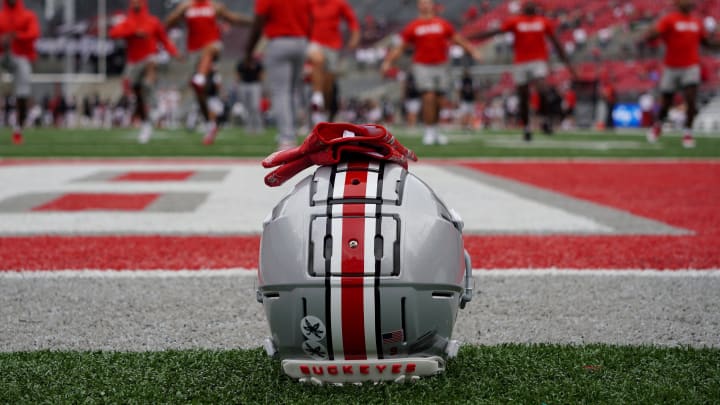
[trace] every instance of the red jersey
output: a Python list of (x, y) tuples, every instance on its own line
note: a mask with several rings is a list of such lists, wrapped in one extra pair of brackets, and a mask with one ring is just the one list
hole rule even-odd
[(518, 15), (505, 21), (501, 28), (502, 31), (514, 33), (514, 50), (515, 54), (514, 63), (522, 63), (534, 61), (547, 61), (549, 58), (548, 50), (545, 39), (545, 35), (551, 35), (554, 31), (554, 24), (548, 19), (542, 16), (538, 16)]
[(404, 42), (415, 47), (413, 62), (423, 64), (440, 64), (445, 63), (448, 59), (448, 54), (451, 40), (455, 33), (454, 27), (447, 21), (439, 17), (434, 17), (427, 19), (417, 19), (409, 23), (403, 30), (401, 35)]
[(266, 21), (263, 32), (266, 37), (271, 39), (278, 37), (302, 37), (309, 38), (311, 31), (311, 5), (310, 0), (257, 0), (255, 6), (255, 14), (264, 17)]
[(0, 34), (12, 33), (16, 34), (11, 43), (11, 54), (27, 58), (32, 61), (36, 60), (35, 42), (40, 35), (40, 27), (36, 15), (30, 10), (25, 8), (22, 0), (17, 0), (14, 7), (9, 5), (7, 0), (4, 0), (2, 9), (0, 12)]
[(110, 38), (125, 39), (127, 43), (127, 56), (128, 62), (133, 63), (141, 61), (158, 52), (158, 43), (159, 41), (172, 56), (177, 56), (177, 51), (175, 47), (169, 39), (163, 25), (158, 18), (149, 13), (147, 6), (146, 0), (142, 0), (140, 9), (139, 11), (129, 10), (123, 21), (116, 25), (110, 30), (109, 34)]
[(187, 49), (192, 52), (199, 50), (212, 43), (220, 41), (221, 37), (220, 29), (217, 20), (216, 10), (214, 4), (209, 0), (194, 0), (184, 13), (185, 19), (188, 30), (187, 37)]
[(341, 49), (343, 41), (340, 29), (340, 24), (343, 19), (347, 23), (349, 30), (354, 32), (359, 30), (359, 23), (353, 10), (349, 4), (344, 0), (312, 0), (312, 28), (311, 41), (315, 42), (334, 49)]
[(674, 12), (662, 18), (657, 24), (656, 28), (666, 46), (665, 65), (672, 68), (684, 68), (699, 64), (700, 60), (700, 54), (699, 50), (702, 38), (706, 35), (702, 21), (698, 18), (678, 12)]

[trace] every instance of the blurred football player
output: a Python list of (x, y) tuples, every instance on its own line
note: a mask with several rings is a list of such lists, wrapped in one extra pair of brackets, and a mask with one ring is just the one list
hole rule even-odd
[(648, 142), (655, 143), (661, 134), (663, 121), (667, 118), (675, 91), (682, 91), (685, 99), (687, 108), (682, 143), (684, 147), (691, 148), (695, 146), (695, 141), (692, 134), (692, 127), (697, 111), (696, 101), (698, 89), (701, 80), (700, 63), (700, 45), (720, 50), (720, 41), (711, 40), (704, 27), (702, 20), (692, 13), (696, 3), (692, 0), (674, 0), (676, 10), (661, 18), (643, 37), (644, 42), (651, 41), (659, 37), (665, 44), (666, 48), (663, 73), (660, 83), (661, 100), (659, 112), (653, 125), (647, 135)]
[(340, 52), (343, 46), (343, 40), (340, 29), (343, 20), (351, 33), (346, 47), (351, 50), (356, 48), (360, 40), (360, 27), (354, 11), (346, 0), (312, 0), (312, 30), (308, 52), (308, 56), (313, 65), (312, 74), (312, 85), (313, 91), (311, 99), (314, 124), (328, 120), (328, 116), (325, 110), (330, 102), (333, 95), (333, 88), (338, 70), (340, 58)]
[(4, 0), (2, 10), (0, 10), (0, 45), (2, 49), (2, 56), (1, 63), (4, 68), (13, 74), (13, 83), (16, 102), (17, 118), (13, 130), (12, 140), (14, 144), (21, 144), (23, 140), (22, 130), (28, 115), (28, 104), (31, 93), (31, 86), (32, 62), (36, 59), (35, 42), (40, 35), (40, 29), (37, 17), (33, 12), (25, 7), (22, 0)]
[(532, 131), (530, 121), (530, 86), (534, 85), (540, 95), (546, 91), (545, 79), (549, 73), (548, 61), (550, 57), (545, 39), (549, 39), (561, 60), (567, 67), (572, 77), (576, 76), (575, 71), (568, 58), (555, 33), (555, 23), (541, 14), (535, 1), (526, 1), (523, 5), (522, 14), (511, 17), (504, 21), (500, 28), (491, 30), (471, 36), (472, 39), (485, 39), (503, 33), (512, 33), (514, 37), (514, 64), (513, 77), (519, 99), (519, 110), (521, 123), (524, 128), (524, 138), (527, 142), (532, 140)]
[(217, 136), (218, 126), (215, 113), (209, 109), (207, 89), (208, 77), (213, 68), (214, 63), (219, 57), (222, 50), (221, 33), (218, 20), (222, 20), (234, 25), (248, 25), (252, 21), (250, 17), (230, 11), (226, 6), (219, 2), (211, 0), (186, 0), (175, 8), (166, 19), (166, 26), (171, 27), (177, 24), (184, 18), (187, 29), (187, 49), (192, 56), (191, 61), (196, 67), (190, 83), (195, 93), (200, 111), (207, 123), (203, 143), (207, 145), (212, 144)]
[(425, 131), (422, 142), (427, 145), (447, 143), (447, 137), (438, 133), (437, 127), (441, 102), (450, 85), (450, 76), (448, 68), (448, 54), (451, 41), (457, 44), (476, 59), (480, 59), (479, 51), (473, 47), (469, 41), (457, 32), (449, 22), (435, 14), (435, 5), (433, 0), (418, 0), (417, 4), (419, 17), (408, 24), (402, 31), (400, 45), (391, 50), (382, 65), (381, 69), (383, 73), (389, 71), (396, 59), (410, 46), (414, 46), (413, 73), (417, 86), (422, 95), (422, 115)]
[(169, 40), (164, 27), (159, 19), (151, 14), (148, 9), (147, 0), (129, 0), (129, 9), (123, 21), (113, 27), (109, 33), (110, 38), (123, 39), (127, 42), (127, 62), (124, 74), (124, 80), (131, 88), (136, 100), (135, 108), (135, 114), (142, 122), (141, 130), (137, 140), (141, 143), (147, 143), (151, 138), (153, 129), (149, 116), (150, 105), (153, 95), (153, 88), (156, 81), (156, 64), (155, 59), (158, 52), (158, 43), (160, 43), (171, 56), (177, 57), (178, 53), (173, 43)]
[(254, 57), (253, 53), (262, 34), (268, 39), (264, 52), (265, 79), (270, 90), (271, 102), (278, 129), (278, 150), (292, 149), (296, 144), (295, 98), (300, 89), (300, 80), (307, 53), (308, 39), (311, 33), (311, 7), (310, 0), (257, 0), (255, 4), (255, 15), (249, 39), (246, 45), (243, 63), (248, 66), (252, 65)]

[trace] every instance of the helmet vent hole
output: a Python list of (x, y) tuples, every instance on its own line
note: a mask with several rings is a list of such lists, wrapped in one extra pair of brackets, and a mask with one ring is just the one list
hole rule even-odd
[(360, 180), (358, 179), (354, 179), (351, 181), (352, 185), (355, 185), (356, 186), (360, 184)]
[(380, 260), (383, 258), (384, 254), (384, 239), (382, 235), (376, 235), (374, 241), (374, 252), (375, 258), (376, 260)]
[(329, 260), (332, 256), (332, 236), (328, 235), (326, 235), (324, 239), (324, 244), (323, 255), (325, 260)]

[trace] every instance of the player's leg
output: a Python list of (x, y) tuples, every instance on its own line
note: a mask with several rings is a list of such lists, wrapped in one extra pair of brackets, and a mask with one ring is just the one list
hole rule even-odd
[(251, 127), (254, 132), (258, 133), (262, 133), (264, 130), (264, 126), (263, 119), (261, 114), (260, 107), (262, 95), (262, 85), (259, 83), (254, 83), (249, 86), (249, 101), (250, 106), (249, 111), (250, 115), (249, 119), (251, 123)]
[(295, 51), (292, 47), (296, 41), (284, 38), (271, 40), (266, 47), (264, 64), (266, 68), (266, 79), (270, 90), (272, 107), (277, 124), (278, 132), (277, 138), (278, 144), (278, 149), (288, 149), (295, 146), (294, 113), (293, 90), (295, 86), (294, 68), (293, 58)]
[(676, 69), (665, 67), (662, 74), (659, 87), (661, 93), (660, 106), (655, 121), (650, 129), (647, 133), (647, 138), (648, 142), (653, 143), (661, 136), (663, 124), (667, 118), (671, 107), (675, 91), (678, 90), (681, 78), (681, 72)]
[(207, 103), (207, 86), (208, 76), (213, 66), (214, 61), (219, 55), (220, 50), (218, 44), (211, 44), (199, 51), (195, 72), (192, 77), (191, 84), (196, 96), (196, 100), (201, 113), (208, 123), (214, 121), (214, 117), (209, 110)]
[(530, 125), (530, 88), (528, 84), (521, 84), (523, 85), (518, 85), (516, 89), (519, 101), (519, 105), (518, 106), (520, 123), (523, 127), (524, 134), (524, 138), (527, 142), (532, 140), (532, 133)]
[(153, 131), (152, 124), (149, 118), (149, 113), (152, 96), (152, 90), (154, 86), (156, 75), (156, 67), (154, 61), (150, 61), (145, 63), (143, 67), (138, 74), (133, 83), (133, 89), (136, 99), (136, 106), (135, 115), (141, 120), (141, 130), (137, 140), (143, 144), (149, 142)]
[(427, 145), (431, 145), (435, 143), (435, 138), (436, 128), (435, 128), (437, 112), (438, 110), (436, 93), (431, 90), (422, 90), (421, 99), (421, 113), (422, 119), (425, 129), (424, 128), (423, 144)]
[(698, 111), (697, 106), (698, 85), (690, 85), (685, 87), (683, 92), (687, 108), (686, 109), (686, 119), (683, 131), (683, 136), (682, 143), (684, 147), (691, 148), (695, 146), (695, 141), (692, 133), (693, 123)]
[(530, 94), (531, 68), (527, 63), (515, 65), (512, 72), (519, 103), (518, 108), (520, 123), (523, 127), (524, 137), (525, 141), (532, 141), (532, 135), (530, 119)]
[(667, 92), (663, 91), (660, 98), (660, 104), (657, 115), (653, 124), (650, 129), (647, 133), (647, 138), (648, 142), (652, 143), (656, 142), (661, 135), (663, 123), (664, 123), (668, 116), (670, 108), (671, 108), (674, 95), (674, 92)]
[(19, 144), (23, 143), (23, 137), (22, 133), (28, 113), (29, 103), (29, 98), (31, 94), (31, 62), (26, 58), (14, 56), (13, 58), (14, 72), (14, 88), (16, 100), (17, 114), (17, 120), (13, 132), (12, 140), (14, 144)]
[(325, 70), (323, 80), (322, 87), (323, 96), (327, 113), (326, 120), (331, 121), (335, 114), (338, 108), (337, 103), (338, 103), (337, 96), (338, 92), (337, 83), (337, 75), (339, 64), (339, 52), (333, 49), (324, 48), (325, 61), (324, 66)]
[(328, 107), (328, 122), (334, 122), (336, 116), (339, 111), (340, 107), (340, 92), (339, 85), (336, 79), (336, 75), (332, 75), (333, 82), (330, 85), (330, 89)]
[[(528, 84), (536, 89), (539, 100), (538, 113), (541, 123), (541, 127), (544, 134), (548, 135), (552, 135), (554, 131), (552, 119), (552, 110), (550, 96), (550, 86), (547, 82), (548, 67), (545, 62), (539, 61), (528, 64), (526, 74), (529, 78)], [(528, 111), (528, 122), (529, 124), (529, 109)]]
[(308, 48), (308, 59), (312, 65), (311, 80), (312, 93), (310, 101), (311, 105), (311, 120), (313, 125), (327, 120), (326, 108), (326, 104), (328, 100), (325, 90), (327, 77), (326, 62), (326, 56), (322, 47), (316, 43), (311, 43)]

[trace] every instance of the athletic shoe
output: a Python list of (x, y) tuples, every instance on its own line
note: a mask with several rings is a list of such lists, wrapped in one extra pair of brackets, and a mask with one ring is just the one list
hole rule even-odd
[(219, 129), (216, 123), (212, 122), (207, 125), (205, 134), (203, 138), (203, 144), (206, 145), (212, 145), (214, 142), (217, 136)]
[(12, 135), (12, 143), (16, 145), (19, 145), (23, 143), (23, 137), (22, 133), (18, 130), (15, 130)]
[(152, 137), (153, 129), (151, 124), (149, 123), (143, 123), (138, 137), (138, 142), (141, 144), (145, 144), (149, 142), (151, 137)]
[(683, 136), (682, 143), (683, 147), (688, 148), (694, 148), (695, 146), (695, 141), (692, 135), (688, 133), (687, 133)]
[(524, 141), (529, 142), (533, 141), (532, 140), (533, 133), (529, 130), (525, 130), (523, 136)]
[(447, 145), (449, 142), (448, 138), (446, 135), (442, 134), (436, 134), (436, 141), (438, 144), (439, 145)]
[(661, 135), (662, 128), (660, 124), (655, 124), (650, 128), (646, 134), (646, 138), (649, 143), (656, 143), (659, 138)]

